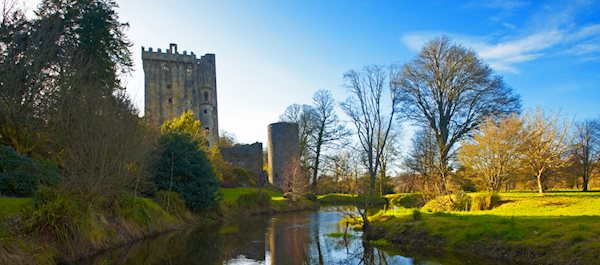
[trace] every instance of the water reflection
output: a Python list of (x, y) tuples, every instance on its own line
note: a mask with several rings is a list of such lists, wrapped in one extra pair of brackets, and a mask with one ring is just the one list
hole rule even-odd
[[(229, 264), (233, 265), (250, 264), (294, 265), (299, 264), (383, 264), (483, 264), (472, 259), (443, 255), (443, 258), (422, 256), (413, 250), (396, 250), (392, 252), (380, 249), (371, 245), (366, 241), (361, 240), (361, 232), (349, 230), (349, 238), (335, 237), (329, 235), (344, 232), (345, 226), (341, 224), (342, 214), (334, 208), (330, 207), (317, 211), (271, 216), (257, 216), (240, 218), (234, 222), (206, 228), (194, 228), (165, 234), (138, 242), (106, 252), (100, 255), (82, 260), (74, 264), (81, 265), (141, 264)], [(415, 256), (420, 258), (410, 258), (406, 256)]]

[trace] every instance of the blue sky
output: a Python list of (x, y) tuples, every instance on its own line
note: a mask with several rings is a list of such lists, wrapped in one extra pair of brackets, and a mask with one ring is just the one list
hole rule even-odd
[(424, 42), (435, 36), (445, 34), (455, 41), (473, 49), (489, 64), (521, 95), (525, 108), (541, 107), (560, 112), (570, 118), (595, 118), (600, 116), (600, 1), (379, 1), (321, 1), (313, 0), (291, 1), (240, 0), (198, 1), (171, 0), (165, 1), (122, 0), (118, 11), (121, 19), (130, 23), (128, 35), (134, 46), (135, 71), (126, 80), (127, 89), (139, 108), (143, 110), (143, 73), (141, 69), (141, 46), (167, 49), (169, 42), (177, 43), (180, 50), (193, 51), (197, 54), (215, 53), (217, 62), (217, 80), (220, 129), (234, 133), (240, 142), (266, 142), (268, 124), (276, 121), (287, 105), (295, 103), (310, 103), (312, 94), (318, 89), (331, 89), (339, 102), (348, 96), (342, 85), (343, 72), (370, 64), (404, 63), (413, 58)]

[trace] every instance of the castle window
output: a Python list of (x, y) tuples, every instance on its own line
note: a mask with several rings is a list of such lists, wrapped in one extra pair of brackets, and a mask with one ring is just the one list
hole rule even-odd
[(202, 111), (206, 114), (207, 113), (207, 109), (205, 109)]
[(190, 74), (192, 73), (192, 68), (190, 67), (187, 68), (187, 73)]
[(208, 92), (204, 92), (204, 101), (207, 102), (209, 101), (209, 97)]
[(165, 71), (169, 71), (169, 66), (167, 65), (163, 65), (163, 70)]
[(172, 103), (172, 98), (168, 98), (168, 102), (171, 103)]
[(167, 89), (171, 89), (171, 85), (167, 85), (167, 87), (166, 85)]

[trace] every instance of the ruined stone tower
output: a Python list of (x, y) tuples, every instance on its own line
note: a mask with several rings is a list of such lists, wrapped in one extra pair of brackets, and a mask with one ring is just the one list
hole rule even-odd
[(208, 131), (208, 138), (210, 146), (218, 142), (218, 117), (215, 58), (215, 54), (206, 54), (197, 59), (193, 51), (189, 54), (185, 51), (179, 54), (176, 44), (170, 44), (170, 48), (163, 52), (159, 47), (155, 52), (151, 47), (147, 51), (142, 46), (142, 56), (145, 79), (145, 115), (160, 126), (164, 121), (180, 116), (184, 111), (192, 110), (201, 123), (202, 127)]
[(299, 141), (299, 129), (297, 123), (279, 122), (268, 125), (268, 172), (269, 182), (273, 185), (283, 190), (284, 183), (283, 179), (289, 164), (292, 160), (300, 158)]

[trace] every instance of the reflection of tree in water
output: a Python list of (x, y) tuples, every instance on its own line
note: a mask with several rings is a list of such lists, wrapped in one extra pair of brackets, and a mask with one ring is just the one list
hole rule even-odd
[(149, 265), (160, 264), (203, 264), (210, 265), (223, 263), (221, 256), (223, 245), (223, 239), (218, 233), (218, 229), (210, 228), (201, 229), (191, 228), (185, 230), (167, 233), (158, 236), (133, 243), (127, 246), (108, 251), (100, 255), (85, 259), (75, 263), (81, 265), (99, 265), (122, 264), (145, 264)]

